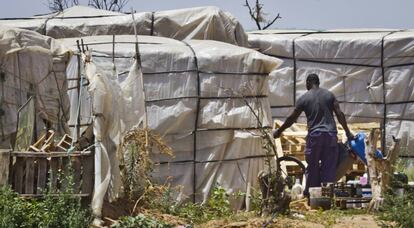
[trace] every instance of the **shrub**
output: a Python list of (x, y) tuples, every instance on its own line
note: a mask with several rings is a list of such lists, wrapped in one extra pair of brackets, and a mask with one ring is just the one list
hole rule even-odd
[(173, 188), (169, 185), (163, 186), (155, 186), (148, 191), (142, 201), (141, 206), (148, 209), (154, 209), (162, 213), (174, 215), (184, 219), (193, 224), (199, 224), (210, 220), (224, 218), (234, 214), (231, 208), (229, 200), (230, 196), (223, 187), (216, 185), (211, 191), (210, 199), (204, 203), (197, 203), (189, 202), (179, 205), (175, 200), (174, 194), (177, 189)]
[(155, 219), (149, 218), (142, 214), (138, 214), (137, 216), (131, 217), (133, 216), (123, 217), (121, 218), (116, 225), (112, 226), (112, 227), (117, 228), (169, 228), (174, 226), (170, 225), (163, 222)]
[(386, 221), (393, 221), (397, 223), (401, 227), (405, 227), (409, 228), (414, 227), (414, 193), (411, 189), (411, 191), (406, 191), (403, 196), (398, 196), (391, 194), (386, 195), (384, 198), (384, 204), (382, 205), (380, 214), (379, 218)]
[(182, 205), (176, 207), (172, 210), (172, 214), (186, 219), (193, 224), (197, 224), (205, 222), (211, 220), (224, 218), (232, 215), (233, 213), (230, 205), (229, 196), (224, 188), (220, 186), (216, 185), (211, 191), (211, 195), (208, 201), (204, 203), (195, 203), (189, 202)]
[(89, 211), (81, 207), (80, 198), (73, 197), (69, 194), (61, 193), (58, 196), (47, 193), (43, 199), (22, 199), (17, 193), (13, 192), (9, 186), (0, 188), (0, 227), (61, 227), (76, 228), (87, 227), (91, 219), (91, 215)]

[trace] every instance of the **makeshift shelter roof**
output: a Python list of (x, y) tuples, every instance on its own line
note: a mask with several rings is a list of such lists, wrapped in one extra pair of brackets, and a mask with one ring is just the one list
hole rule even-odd
[(414, 148), (414, 130), (414, 116), (410, 110), (414, 110), (414, 61), (413, 57), (414, 43), (414, 33), (410, 30), (399, 30), (373, 29), (371, 30), (342, 30), (320, 31), (284, 31), (252, 32), (248, 34), (250, 46), (265, 54), (278, 57), (284, 60), (283, 65), (272, 74), (269, 81), (271, 106), (274, 118), (284, 118), (294, 106), (297, 99), (306, 91), (305, 84), (306, 76), (311, 73), (317, 73), (321, 79), (321, 86), (331, 90), (340, 102), (349, 122), (356, 122), (377, 121), (385, 124), (384, 132), (387, 142), (391, 144), (391, 136), (404, 139), (402, 144), (408, 150)]
[(134, 25), (139, 35), (148, 35), (168, 37), (180, 40), (189, 39), (205, 39), (216, 40), (242, 46), (247, 46), (247, 37), (240, 23), (229, 13), (223, 11), (216, 7), (201, 7), (166, 11), (134, 13), (135, 23), (130, 15), (95, 9), (89, 7), (79, 6), (75, 6), (60, 13), (28, 18), (4, 19), (0, 20), (0, 25), (5, 25), (37, 31), (42, 34), (50, 36), (54, 38), (65, 38), (98, 35), (117, 35), (134, 34)]

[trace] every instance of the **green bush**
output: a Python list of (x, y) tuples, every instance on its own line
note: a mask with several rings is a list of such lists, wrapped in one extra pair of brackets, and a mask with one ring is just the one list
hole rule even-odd
[(396, 196), (392, 194), (386, 195), (384, 199), (384, 204), (382, 205), (380, 214), (379, 218), (386, 221), (393, 221), (397, 223), (399, 227), (410, 228), (414, 227), (414, 193), (411, 189), (411, 191), (405, 191), (405, 194), (402, 196)]
[(216, 185), (212, 190), (211, 195), (208, 201), (203, 204), (201, 203), (195, 203), (189, 202), (179, 206), (175, 207), (171, 214), (187, 219), (191, 224), (197, 224), (205, 222), (210, 220), (219, 219), (231, 216), (233, 212), (230, 205), (229, 196), (224, 188)]
[(162, 213), (169, 214), (183, 218), (192, 224), (199, 224), (210, 220), (224, 218), (234, 214), (231, 208), (229, 200), (230, 196), (223, 187), (217, 185), (211, 190), (211, 194), (208, 201), (204, 203), (195, 203), (189, 202), (182, 204), (178, 204), (175, 200), (175, 194), (174, 189), (169, 186), (158, 188), (154, 188), (155, 194), (149, 193), (143, 201), (143, 206), (148, 209), (155, 209)]
[(88, 227), (91, 219), (91, 215), (89, 211), (81, 207), (80, 198), (76, 198), (66, 193), (61, 193), (57, 195), (47, 194), (44, 199), (22, 199), (17, 193), (13, 192), (9, 186), (7, 186), (0, 188), (0, 227), (5, 227), (9, 228), (18, 227), (66, 227), (75, 228)]
[(121, 218), (116, 225), (112, 226), (112, 227), (117, 228), (169, 228), (174, 226), (170, 225), (163, 222), (155, 219), (149, 218), (142, 214), (138, 214), (137, 216), (131, 217), (133, 216), (123, 217)]

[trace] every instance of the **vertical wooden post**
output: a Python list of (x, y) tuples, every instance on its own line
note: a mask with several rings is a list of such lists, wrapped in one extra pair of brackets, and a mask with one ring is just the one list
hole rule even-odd
[(82, 161), (81, 159), (82, 167), (82, 186), (81, 188), (82, 194), (92, 194), (94, 186), (94, 153), (89, 154), (91, 155), (86, 156), (82, 156)]
[(24, 193), (24, 184), (23, 184), (25, 165), (25, 159), (22, 157), (16, 157), (16, 161), (13, 167), (13, 177), (14, 181), (13, 185), (14, 189), (17, 193)]
[(34, 164), (34, 158), (32, 157), (27, 157), (25, 163), (26, 161), (25, 178), (25, 186), (24, 188), (25, 194), (33, 194), (34, 192), (34, 170), (35, 169)]
[(10, 159), (10, 151), (8, 150), (4, 150), (0, 149), (0, 187), (5, 185), (8, 184), (9, 173)]
[(57, 157), (52, 157), (50, 161), (50, 184), (49, 182), (50, 187), (49, 191), (53, 192), (57, 192), (58, 186), (58, 179), (59, 167), (60, 159)]
[(80, 192), (81, 184), (81, 158), (77, 157), (73, 157), (71, 160), (73, 176), (73, 190), (75, 194), (79, 193)]
[(37, 183), (36, 194), (41, 194), (45, 192), (47, 185), (46, 187), (47, 179), (47, 158), (44, 158), (42, 157), (37, 159), (38, 167), (37, 179)]

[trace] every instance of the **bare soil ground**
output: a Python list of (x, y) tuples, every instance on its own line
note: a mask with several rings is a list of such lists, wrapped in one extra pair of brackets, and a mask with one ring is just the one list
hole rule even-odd
[[(308, 210), (304, 208), (296, 207), (288, 216), (278, 216), (266, 227), (271, 228), (321, 228), (325, 227), (340, 228), (377, 228), (381, 227), (373, 214), (365, 214), (365, 210), (330, 210), (326, 211)], [(252, 212), (240, 212), (230, 218), (210, 221), (203, 224), (195, 225), (194, 228), (252, 228), (261, 227), (270, 220), (270, 217), (265, 218), (257, 216)], [(126, 209), (127, 202), (121, 202), (117, 204), (110, 204), (106, 202), (104, 205), (104, 218), (113, 218), (111, 219), (106, 219), (106, 225), (111, 225), (114, 220), (121, 216), (129, 215), (129, 213)], [(187, 223), (184, 219), (174, 216), (160, 213), (156, 210), (148, 210), (142, 209), (138, 211), (151, 218), (155, 218), (178, 227), (185, 227)], [(395, 227), (392, 223), (383, 223), (388, 225), (388, 227)]]
[(380, 227), (377, 223), (373, 216), (368, 214), (364, 214), (362, 215), (355, 215), (343, 217), (338, 219), (337, 223), (332, 226), (335, 228), (346, 228), (350, 227), (367, 228), (375, 228)]
[[(322, 228), (326, 227), (341, 228), (378, 228), (380, 227), (377, 223), (374, 216), (369, 214), (360, 214), (358, 215), (349, 215), (337, 217), (334, 222), (330, 221), (310, 221), (304, 218), (278, 217), (266, 227), (273, 228)], [(226, 220), (227, 219), (210, 221), (204, 224), (194, 226), (197, 228), (217, 228), (221, 227), (230, 228), (252, 228), (261, 227), (269, 220), (264, 218), (248, 218), (244, 221), (237, 221), (237, 222)]]

